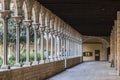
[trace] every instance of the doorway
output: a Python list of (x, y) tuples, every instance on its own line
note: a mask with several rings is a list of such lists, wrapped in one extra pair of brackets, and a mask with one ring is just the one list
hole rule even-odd
[(95, 50), (95, 61), (100, 61), (100, 50)]

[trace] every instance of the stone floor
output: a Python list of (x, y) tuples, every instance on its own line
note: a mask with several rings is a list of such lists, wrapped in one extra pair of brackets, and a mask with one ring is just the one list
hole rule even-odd
[(106, 62), (87, 62), (83, 63), (70, 69), (68, 69), (65, 71), (51, 78), (47, 79), (48, 80), (120, 80), (120, 76), (117, 76), (117, 73), (114, 68), (110, 68), (109, 65), (110, 67), (110, 63)]

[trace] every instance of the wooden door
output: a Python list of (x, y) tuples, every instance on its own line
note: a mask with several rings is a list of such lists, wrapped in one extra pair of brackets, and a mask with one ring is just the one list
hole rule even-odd
[(95, 50), (95, 61), (100, 61), (100, 50)]

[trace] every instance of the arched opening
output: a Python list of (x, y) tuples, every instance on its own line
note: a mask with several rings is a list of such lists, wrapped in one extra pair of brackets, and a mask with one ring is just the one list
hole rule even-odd
[(103, 38), (101, 37), (91, 37), (87, 36), (89, 37), (84, 37), (83, 44), (83, 61), (102, 61), (107, 60), (108, 56), (107, 51), (108, 46), (109, 48), (109, 42)]

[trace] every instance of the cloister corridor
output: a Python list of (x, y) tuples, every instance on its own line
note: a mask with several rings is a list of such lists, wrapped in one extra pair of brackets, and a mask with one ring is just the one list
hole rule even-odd
[[(120, 80), (120, 0), (0, 0), (0, 80)], [(112, 66), (109, 65), (112, 64)]]
[(68, 69), (61, 73), (56, 75), (57, 76), (52, 77), (46, 80), (120, 80), (120, 76), (117, 76), (117, 72), (116, 72), (115, 68), (110, 68), (110, 63), (106, 61), (105, 62), (103, 61), (99, 61), (101, 62), (95, 61), (97, 62), (93, 61), (95, 62), (85, 62), (76, 66), (72, 68)]

